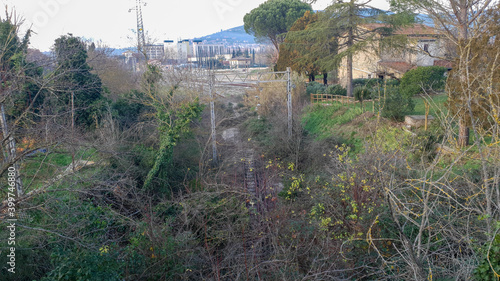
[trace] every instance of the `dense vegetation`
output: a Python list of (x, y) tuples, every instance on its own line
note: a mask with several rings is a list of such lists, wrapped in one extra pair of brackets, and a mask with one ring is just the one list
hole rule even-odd
[[(459, 42), (458, 52), (479, 53), (483, 56), (460, 56), (447, 81), (439, 67), (409, 73), (399, 80), (360, 79), (352, 81), (355, 102), (309, 103), (311, 94), (348, 95), (348, 90), (339, 85), (305, 84), (306, 76), (294, 72), (291, 120), (282, 82), (268, 83), (238, 95), (229, 94), (214, 101), (217, 133), (215, 143), (211, 138), (211, 115), (204, 89), (189, 70), (168, 70), (143, 62), (138, 74), (128, 70), (105, 49), (68, 34), (55, 40), (53, 57), (43, 56), (28, 48), (30, 32), (23, 36), (11, 16), (0, 20), (1, 119), (3, 148), (0, 177), (1, 218), (4, 225), (0, 230), (0, 237), (12, 237), (11, 219), (15, 219), (15, 244), (1, 244), (2, 259), (15, 253), (15, 273), (6, 270), (13, 267), (5, 262), (0, 275), (1, 280), (408, 280), (497, 280), (500, 266), (500, 127), (499, 66), (496, 61), (500, 48), (500, 40), (491, 40), (499, 31), (500, 15), (496, 7), (480, 18), (486, 29), (483, 33), (473, 34), (469, 42)], [(426, 126), (407, 128), (401, 121), (405, 115), (428, 113), (436, 118)], [(461, 127), (470, 127), (472, 144), (463, 148)], [(400, 0), (402, 9), (415, 2)], [(429, 88), (445, 92), (428, 94)], [(217, 147), (214, 159), (212, 143)]]

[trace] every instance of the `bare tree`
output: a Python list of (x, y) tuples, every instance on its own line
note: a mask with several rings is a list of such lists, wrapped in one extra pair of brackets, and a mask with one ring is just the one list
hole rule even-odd
[[(423, 1), (403, 0), (397, 0), (393, 2), (395, 7), (399, 8), (403, 6), (409, 7), (414, 11), (422, 12), (430, 16), (433, 20), (436, 26), (450, 43), (451, 41), (456, 48), (459, 49), (482, 33), (484, 27), (481, 22), (481, 18), (488, 9), (490, 9), (496, 5), (496, 1), (492, 0), (463, 0), (459, 1), (443, 0), (427, 0)], [(455, 66), (461, 72), (459, 76), (466, 80), (467, 70), (467, 66), (471, 58), (467, 52), (462, 52), (458, 51)], [(463, 147), (469, 145), (469, 129), (463, 117), (458, 119), (459, 125), (459, 131), (458, 142), (459, 146)], [(452, 93), (449, 99), (454, 99), (459, 103), (465, 105), (460, 111), (460, 116), (464, 116), (466, 109), (466, 102), (465, 97), (469, 94), (465, 93)]]

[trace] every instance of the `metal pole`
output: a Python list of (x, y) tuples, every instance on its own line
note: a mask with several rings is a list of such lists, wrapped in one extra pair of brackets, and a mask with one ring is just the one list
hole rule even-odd
[(292, 98), (291, 91), (292, 93), (291, 73), (291, 68), (289, 67), (288, 66), (286, 70), (287, 74), (287, 97), (288, 117), (288, 137), (291, 138), (292, 136)]
[(216, 127), (215, 116), (214, 99), (213, 90), (215, 77), (213, 72), (210, 72), (209, 81), (209, 88), (210, 102), (211, 122), (211, 131), (212, 145), (213, 159), (212, 157), (213, 164), (217, 164), (217, 154), (216, 133)]
[(75, 171), (75, 147), (74, 127), (74, 120), (75, 122), (74, 115), (74, 91), (72, 91), (71, 96), (71, 114), (72, 124), (71, 122), (72, 138), (71, 142), (72, 150), (72, 169), (74, 173)]
[(5, 105), (1, 104), (1, 113), (0, 115), (3, 134), (4, 139), (8, 138), (8, 145), (9, 159), (13, 166), (15, 170), (15, 182), (16, 186), (17, 196), (21, 196), (23, 193), (22, 181), (20, 177), (19, 168), (19, 166), (16, 160), (16, 144), (14, 138), (8, 133), (8, 129), (5, 114), (4, 106)]

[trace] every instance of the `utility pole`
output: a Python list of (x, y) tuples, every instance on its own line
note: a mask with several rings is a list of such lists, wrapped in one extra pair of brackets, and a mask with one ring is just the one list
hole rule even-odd
[(288, 137), (291, 138), (292, 136), (292, 128), (293, 124), (292, 113), (292, 92), (291, 73), (291, 68), (287, 67), (286, 71), (287, 79), (287, 98), (288, 118)]
[(213, 156), (212, 161), (215, 166), (218, 162), (217, 157), (216, 128), (215, 115), (214, 96), (213, 92), (215, 80), (215, 76), (213, 70), (211, 70), (209, 74), (209, 91), (210, 103), (211, 123), (211, 127), (212, 149)]
[(74, 119), (74, 91), (72, 91), (71, 96), (71, 117), (72, 121), (71, 125), (72, 131), (72, 169), (74, 173), (75, 171), (75, 148), (74, 144), (75, 140), (74, 131), (74, 124), (75, 126)]

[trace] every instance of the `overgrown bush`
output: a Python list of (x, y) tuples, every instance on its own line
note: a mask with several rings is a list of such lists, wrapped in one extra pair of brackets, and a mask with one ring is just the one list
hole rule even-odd
[(485, 252), (485, 256), (473, 273), (476, 280), (498, 280), (497, 274), (494, 273), (500, 273), (500, 235), (497, 234), (491, 244), (492, 245), (485, 245), (488, 249), (488, 259)]
[(340, 85), (338, 84), (334, 85), (331, 85), (327, 87), (326, 92), (328, 94), (333, 95), (346, 96), (347, 94), (347, 90)]
[(444, 129), (441, 125), (439, 121), (435, 120), (435, 121), (429, 124), (428, 130), (421, 129), (416, 131), (416, 137), (412, 138), (414, 151), (408, 158), (418, 161), (431, 161), (436, 157), (436, 152), (435, 145), (439, 143), (443, 140), (444, 134)]
[(412, 112), (415, 106), (415, 105), (411, 97), (407, 96), (401, 94), (398, 87), (391, 86), (387, 86), (380, 90), (382, 93), (385, 92), (381, 97), (383, 100), (382, 116), (393, 119), (401, 122), (404, 118), (404, 116)]
[(357, 100), (363, 102), (363, 100), (369, 99), (371, 95), (371, 93), (370, 89), (366, 86), (359, 86), (354, 89), (354, 95), (353, 93), (355, 100)]
[(429, 66), (427, 67), (418, 67), (409, 71), (405, 73), (401, 80), (400, 89), (401, 87), (401, 94), (407, 97), (412, 97), (418, 94), (431, 91), (443, 91), (446, 82), (446, 78), (444, 75), (447, 69), (445, 67), (435, 66)]
[(111, 108), (113, 113), (113, 117), (115, 118), (122, 129), (126, 129), (131, 127), (134, 124), (138, 122), (141, 116), (148, 108), (144, 104), (137, 102), (137, 100), (143, 98), (144, 94), (137, 91), (134, 91), (115, 101), (117, 102), (112, 103)]
[(308, 84), (306, 89), (306, 93), (309, 94), (321, 94), (325, 92), (325, 86), (322, 84), (314, 81), (309, 83)]
[(113, 249), (106, 247), (102, 247), (99, 252), (95, 251), (78, 250), (73, 252), (59, 249), (52, 254), (51, 260), (55, 268), (45, 277), (41, 281), (70, 280), (104, 280), (115, 281), (124, 280), (121, 276), (122, 270), (122, 264), (119, 263), (118, 258), (118, 253)]

